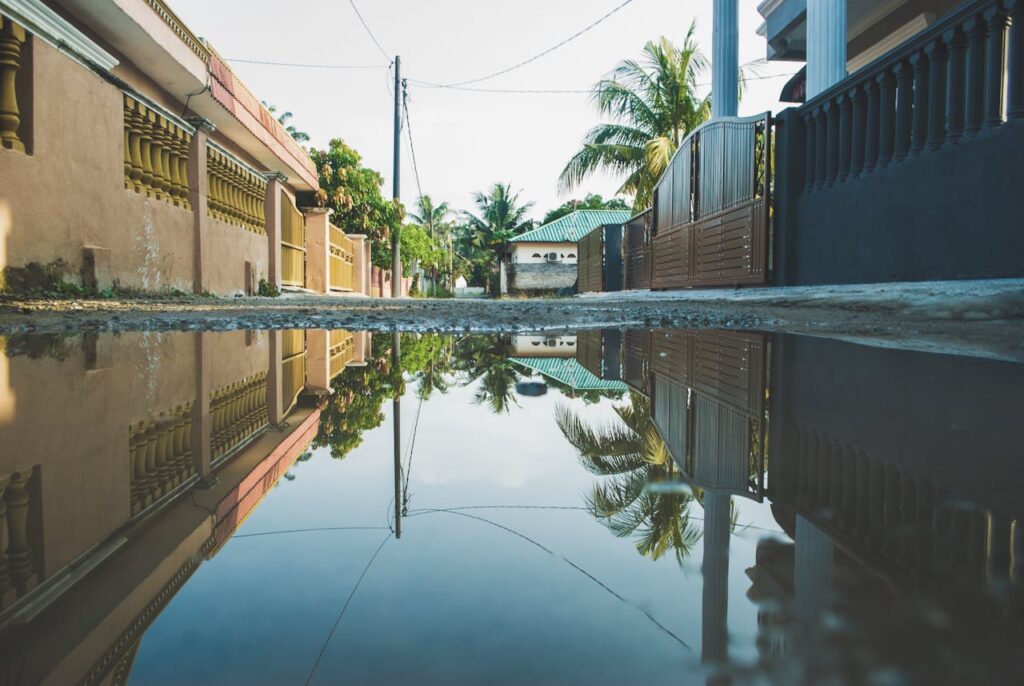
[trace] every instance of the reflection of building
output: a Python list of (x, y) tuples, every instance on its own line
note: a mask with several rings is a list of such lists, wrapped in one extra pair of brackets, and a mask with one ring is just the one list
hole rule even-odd
[[(316, 436), (320, 411), (298, 397), (318, 365), (359, 364), (366, 349), (366, 336), (341, 332), (304, 332), (238, 332), (223, 333), (91, 335), (37, 344), (40, 339), (26, 339), (32, 349), (5, 359), (13, 401), (13, 418), (0, 418), (0, 587), (0, 664), (4, 665), (0, 681), (32, 683), (124, 683), (141, 635), (204, 559), (214, 555)], [(329, 358), (305, 348), (323, 343)], [(24, 342), (7, 341), (10, 355)]]
[(603, 375), (600, 360), (595, 358), (601, 355), (600, 350), (595, 350), (594, 345), (600, 346), (602, 332), (582, 332), (577, 335), (550, 336), (536, 335), (517, 335), (512, 338), (511, 347), (513, 354), (509, 361), (534, 374), (539, 374), (549, 381), (572, 392), (606, 391), (619, 392), (627, 390), (627, 386), (613, 376)]
[(510, 349), (514, 356), (536, 358), (546, 357), (565, 358), (574, 358), (576, 353), (577, 335), (558, 335), (524, 334), (512, 336)]

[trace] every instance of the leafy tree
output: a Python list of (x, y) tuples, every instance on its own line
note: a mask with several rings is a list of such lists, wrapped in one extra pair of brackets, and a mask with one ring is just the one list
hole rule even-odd
[(613, 121), (598, 125), (586, 134), (582, 147), (570, 160), (560, 176), (560, 186), (563, 191), (575, 188), (596, 171), (607, 171), (626, 178), (617, 193), (634, 196), (634, 209), (641, 210), (650, 205), (655, 184), (685, 136), (710, 117), (710, 95), (702, 98), (697, 93), (698, 85), (710, 65), (694, 39), (695, 21), (690, 27), (680, 49), (665, 37), (645, 44), (641, 60), (626, 60), (616, 67), (611, 78), (602, 80), (595, 84), (592, 97), (602, 115)]
[(577, 210), (630, 210), (629, 206), (624, 200), (617, 198), (606, 200), (599, 194), (588, 194), (584, 200), (571, 200), (546, 214), (541, 223), (547, 224), (568, 215)]
[[(293, 113), (289, 111), (277, 116), (277, 121), (284, 127), (286, 131), (296, 142), (303, 143), (308, 142), (311, 138), (308, 133), (298, 130), (295, 126), (288, 123), (293, 118)], [(273, 105), (270, 105), (265, 101), (261, 102), (271, 115), (277, 115), (277, 108)]]
[(333, 211), (330, 221), (347, 233), (366, 234), (372, 241), (372, 260), (374, 265), (386, 269), (391, 267), (390, 232), (399, 229), (404, 218), (404, 209), (400, 203), (385, 199), (381, 192), (383, 179), (379, 173), (361, 165), (361, 155), (339, 139), (332, 139), (327, 150), (310, 149), (310, 154), (319, 171), (319, 183), (326, 196), (325, 205)]
[(631, 394), (629, 404), (617, 406), (615, 411), (621, 421), (596, 428), (586, 424), (576, 412), (565, 406), (559, 406), (556, 411), (556, 421), (562, 433), (578, 453), (582, 466), (602, 478), (587, 497), (589, 512), (618, 537), (633, 537), (638, 553), (656, 560), (671, 551), (681, 565), (702, 535), (702, 530), (690, 517), (690, 507), (696, 496), (688, 493), (654, 493), (644, 491), (648, 483), (674, 477), (675, 463), (655, 428), (651, 417), (649, 401), (639, 394)]
[(485, 286), (490, 289), (493, 273), (508, 249), (509, 240), (532, 227), (532, 222), (527, 221), (526, 214), (533, 208), (533, 202), (521, 203), (518, 192), (514, 193), (510, 190), (510, 184), (495, 183), (489, 192), (476, 192), (474, 199), (478, 214), (466, 213), (467, 224), (471, 232), (470, 242), (487, 253), (488, 266), (490, 270), (485, 277)]
[(418, 199), (415, 210), (409, 213), (409, 219), (426, 229), (432, 238), (448, 227), (446, 223), (452, 212), (450, 205), (446, 202), (435, 204), (430, 195), (423, 195)]

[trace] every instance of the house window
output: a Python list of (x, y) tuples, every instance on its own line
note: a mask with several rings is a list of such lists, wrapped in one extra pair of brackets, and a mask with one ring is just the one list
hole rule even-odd
[(542, 258), (542, 255), (538, 253), (534, 253), (532, 256), (533, 258), (538, 259)]
[(571, 259), (575, 259), (576, 257), (576, 255), (572, 253), (570, 253), (569, 255), (568, 253), (568, 258)]

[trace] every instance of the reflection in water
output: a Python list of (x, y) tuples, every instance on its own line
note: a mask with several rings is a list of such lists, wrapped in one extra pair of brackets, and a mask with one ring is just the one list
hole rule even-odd
[(3, 341), (0, 373), (0, 684), (281, 682), (574, 683), (1002, 683), (1019, 681), (1024, 546), (1020, 418), (1024, 371), (1011, 363), (894, 351), (805, 338), (729, 332), (604, 330), (572, 336), (461, 336), (305, 331), (12, 337)]

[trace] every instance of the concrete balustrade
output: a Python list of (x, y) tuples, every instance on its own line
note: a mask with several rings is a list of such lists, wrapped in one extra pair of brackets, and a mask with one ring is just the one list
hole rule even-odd
[(25, 152), (25, 146), (19, 135), (21, 120), (17, 83), (19, 71), (22, 66), (22, 49), (26, 39), (26, 30), (6, 17), (0, 16), (0, 147)]
[(126, 93), (124, 97), (124, 188), (187, 209), (191, 209), (188, 169), (193, 130), (187, 130), (147, 104)]
[(267, 191), (267, 181), (254, 170), (211, 144), (207, 149), (208, 198), (207, 209), (209, 215), (226, 223), (237, 226), (261, 235), (266, 235), (265, 199)]

